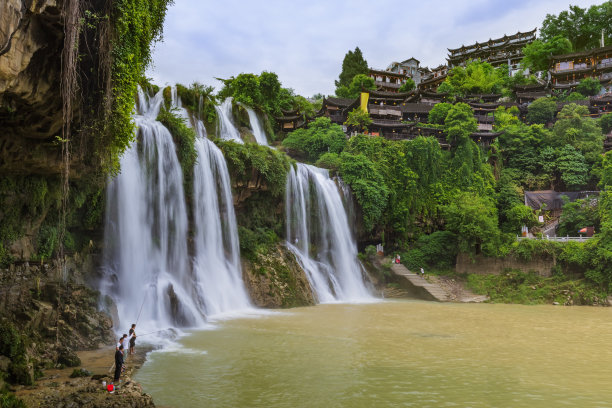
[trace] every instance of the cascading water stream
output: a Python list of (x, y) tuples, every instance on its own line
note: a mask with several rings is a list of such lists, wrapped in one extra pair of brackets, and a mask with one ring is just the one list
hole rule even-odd
[[(197, 135), (195, 143), (197, 159), (194, 169), (193, 200), (193, 218), (195, 234), (194, 240), (195, 252), (193, 264), (195, 288), (203, 308), (209, 317), (229, 312), (233, 312), (252, 308), (242, 277), (238, 234), (228, 169), (221, 150), (207, 138), (206, 130), (201, 120), (193, 117), (193, 121)], [(189, 121), (189, 113), (184, 109), (174, 87), (172, 91), (173, 108), (183, 117)]]
[(120, 162), (121, 173), (111, 180), (108, 187), (105, 241), (106, 278), (101, 286), (102, 292), (114, 298), (117, 308), (120, 328), (139, 319), (139, 328), (150, 329), (172, 326), (198, 326), (204, 323), (204, 311), (197, 301), (188, 261), (187, 237), (188, 225), (187, 211), (184, 197), (182, 173), (171, 134), (161, 123), (156, 121), (163, 98), (161, 91), (150, 100), (139, 88), (139, 112), (134, 117), (137, 127), (137, 140), (123, 155)]
[(268, 146), (266, 134), (261, 125), (259, 118), (253, 109), (246, 106), (242, 105), (246, 110), (248, 114), (252, 131), (258, 145), (263, 145)]
[(218, 115), (219, 123), (219, 135), (221, 139), (232, 140), (238, 143), (244, 143), (241, 138), (239, 133), (234, 124), (232, 120), (232, 98), (228, 96), (220, 106), (215, 106), (216, 111)]
[(302, 267), (305, 271), (318, 301), (322, 303), (337, 301), (355, 301), (371, 299), (371, 295), (367, 287), (361, 264), (357, 261), (357, 248), (349, 228), (347, 216), (338, 188), (334, 180), (330, 179), (326, 170), (299, 163), (296, 169), (291, 169), (286, 185), (286, 211), (287, 245), (293, 251)]

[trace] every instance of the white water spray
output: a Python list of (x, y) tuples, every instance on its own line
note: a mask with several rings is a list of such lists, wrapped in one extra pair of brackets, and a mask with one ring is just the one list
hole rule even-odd
[(362, 268), (357, 259), (357, 248), (349, 228), (347, 216), (337, 185), (328, 175), (326, 170), (299, 163), (296, 169), (291, 169), (287, 182), (286, 195), (286, 219), (288, 247), (294, 252), (300, 264), (305, 271), (318, 301), (322, 303), (336, 301), (358, 301), (372, 298), (367, 287)]
[[(242, 311), (253, 308), (242, 279), (238, 234), (228, 169), (222, 151), (207, 138), (206, 130), (201, 120), (193, 117), (193, 121), (197, 135), (195, 143), (197, 159), (194, 169), (193, 198), (193, 213), (195, 254), (193, 263), (194, 277), (194, 286), (197, 292), (197, 297), (208, 318), (230, 312)], [(190, 123), (188, 113), (184, 108), (173, 86), (172, 99), (173, 109)]]
[(219, 135), (221, 139), (232, 140), (238, 143), (244, 143), (241, 138), (239, 133), (234, 124), (232, 120), (232, 98), (228, 96), (220, 106), (215, 106), (216, 111), (218, 115), (219, 125)]
[(204, 323), (204, 312), (194, 299), (196, 298), (188, 262), (187, 239), (187, 214), (184, 196), (182, 172), (170, 132), (156, 119), (163, 99), (161, 91), (151, 100), (139, 88), (139, 113), (134, 117), (137, 127), (137, 139), (121, 158), (121, 173), (110, 181), (108, 188), (105, 239), (106, 277), (101, 287), (103, 292), (114, 298), (118, 310), (119, 327), (126, 327), (140, 318), (138, 328), (148, 330), (171, 326), (198, 326)]
[(258, 145), (263, 145), (268, 146), (266, 134), (262, 127), (261, 123), (257, 115), (254, 110), (244, 105), (242, 105), (246, 110), (248, 114), (252, 131)]

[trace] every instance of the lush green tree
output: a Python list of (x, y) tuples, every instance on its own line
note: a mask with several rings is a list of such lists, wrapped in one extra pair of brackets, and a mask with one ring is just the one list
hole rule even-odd
[(482, 253), (493, 256), (497, 253), (499, 242), (498, 216), (496, 207), (491, 199), (487, 197), (482, 197), (472, 193), (465, 192), (459, 194), (447, 205), (443, 209), (446, 229), (452, 232), (458, 237), (459, 250), (470, 253)]
[(471, 134), (477, 130), (478, 126), (471, 107), (465, 103), (457, 103), (449, 109), (444, 121), (445, 128), (447, 135), (447, 140), (453, 145), (458, 145), (469, 140)]
[(363, 57), (361, 50), (357, 46), (354, 51), (348, 51), (344, 58), (342, 65), (342, 70), (339, 76), (339, 80), (335, 81), (336, 88), (343, 86), (347, 88), (350, 86), (353, 79), (356, 75), (362, 74), (367, 75), (369, 71), (369, 68), (367, 62)]
[(570, 6), (569, 10), (565, 10), (559, 13), (559, 15), (548, 14), (543, 22), (540, 30), (540, 34), (543, 41), (549, 41), (558, 36), (567, 38), (571, 43), (574, 51), (579, 51), (599, 47), (602, 30), (604, 30), (605, 40), (606, 45), (612, 43), (612, 2), (607, 1), (599, 5), (593, 5), (588, 9), (577, 6)]
[(536, 40), (524, 47), (523, 50), (524, 57), (521, 64), (534, 72), (543, 71), (548, 71), (551, 63), (551, 57), (554, 55), (560, 55), (570, 53), (572, 50), (572, 46), (569, 40), (563, 36), (556, 36), (547, 41), (540, 40)]
[(408, 92), (414, 90), (416, 87), (416, 85), (413, 79), (412, 78), (408, 78), (405, 83), (400, 86), (399, 91), (400, 92)]
[(559, 221), (558, 234), (562, 236), (577, 236), (580, 229), (591, 226), (595, 227), (595, 231), (599, 231), (600, 220), (598, 211), (597, 198), (592, 199), (586, 198), (588, 199), (579, 199), (571, 202), (567, 199), (563, 207), (563, 211)]
[(595, 78), (585, 78), (580, 81), (575, 89), (583, 95), (589, 96), (593, 96), (598, 94), (602, 88), (602, 86), (599, 80)]
[(607, 113), (603, 115), (602, 115), (599, 121), (601, 128), (603, 133), (606, 134), (610, 133), (612, 130), (612, 113)]
[(531, 103), (528, 107), (528, 112), (526, 118), (529, 123), (545, 124), (554, 120), (554, 116), (557, 109), (557, 105), (556, 101), (549, 97), (543, 97), (537, 99)]
[(579, 101), (589, 99), (579, 92), (571, 92), (564, 100), (564, 101), (569, 102)]
[(372, 120), (370, 117), (369, 113), (365, 111), (358, 107), (349, 112), (347, 120), (344, 124), (351, 127), (358, 129), (359, 132), (367, 132), (367, 127), (372, 124)]
[(357, 74), (351, 81), (350, 85), (347, 87), (339, 87), (336, 92), (337, 96), (341, 97), (350, 98), (356, 98), (360, 96), (361, 92), (366, 91), (376, 90), (374, 79), (364, 74)]
[(497, 69), (488, 63), (477, 60), (469, 62), (466, 67), (458, 66), (451, 69), (444, 83), (448, 84), (446, 88), (453, 94), (460, 95), (500, 93), (507, 79), (507, 67), (504, 69)]
[(568, 144), (581, 151), (586, 159), (588, 164), (592, 165), (600, 161), (603, 150), (603, 136), (597, 120), (589, 117), (589, 109), (585, 106), (573, 104), (568, 104), (563, 107), (558, 116), (553, 128), (553, 137), (551, 142), (558, 146), (562, 146)]
[(438, 124), (443, 125), (449, 112), (453, 105), (449, 103), (436, 103), (430, 111), (428, 115), (428, 122), (434, 124)]
[(341, 155), (340, 173), (344, 181), (349, 184), (361, 209), (363, 217), (364, 227), (367, 231), (371, 230), (375, 223), (381, 219), (385, 208), (386, 208), (389, 191), (382, 176), (373, 162), (362, 154), (351, 154), (344, 151)]
[(511, 108), (506, 108), (500, 105), (496, 110), (494, 116), (495, 120), (494, 124), (495, 130), (503, 130), (508, 127), (513, 125), (517, 125), (521, 123), (519, 117), (518, 117), (520, 112), (516, 106), (512, 106)]
[(341, 126), (332, 123), (328, 117), (319, 117), (309, 124), (307, 129), (298, 129), (288, 134), (288, 135), (282, 143), (284, 147), (291, 150), (304, 157), (311, 162), (315, 162), (324, 152), (340, 153), (346, 145), (346, 137)]
[(282, 88), (280, 83), (276, 74), (264, 71), (259, 76), (251, 73), (242, 73), (236, 77), (223, 80), (224, 86), (219, 93), (219, 97), (223, 99), (228, 97), (232, 97), (237, 101), (245, 104), (251, 107), (256, 107), (267, 113), (280, 115), (282, 109), (289, 110), (293, 108), (294, 102), (293, 90)]
[(588, 180), (588, 169), (584, 156), (571, 145), (565, 145), (559, 152), (556, 165), (561, 175), (561, 180), (568, 190), (572, 191), (580, 189), (586, 185)]

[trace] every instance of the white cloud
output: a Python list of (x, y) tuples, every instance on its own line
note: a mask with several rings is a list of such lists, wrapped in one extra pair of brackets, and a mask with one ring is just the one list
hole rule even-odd
[[(433, 67), (445, 62), (447, 49), (539, 27), (547, 13), (556, 14), (568, 8), (570, 2), (554, 0), (473, 0), (467, 1), (440, 0), (436, 1), (366, 0), (262, 0), (256, 1), (234, 0), (176, 0), (168, 12), (164, 29), (164, 42), (157, 44), (154, 53), (154, 64), (147, 74), (160, 84), (200, 82), (220, 87), (215, 77), (226, 78), (244, 72), (260, 73), (265, 70), (276, 72), (284, 86), (293, 88), (299, 94), (310, 96), (318, 92), (334, 94), (334, 80), (338, 78), (345, 53), (359, 46), (371, 67), (384, 68), (392, 61), (414, 57), (420, 60), (422, 65)], [(584, 8), (601, 1), (584, 0), (573, 2)]]

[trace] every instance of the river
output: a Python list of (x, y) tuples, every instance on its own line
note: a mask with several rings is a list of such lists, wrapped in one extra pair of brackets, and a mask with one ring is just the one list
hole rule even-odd
[(415, 301), (387, 301), (368, 304), (328, 304), (218, 322), (209, 330), (195, 331), (180, 339), (178, 346), (151, 353), (136, 378), (159, 405), (184, 408), (191, 407), (553, 407), (610, 407), (612, 384), (612, 312), (611, 308), (442, 303)]

